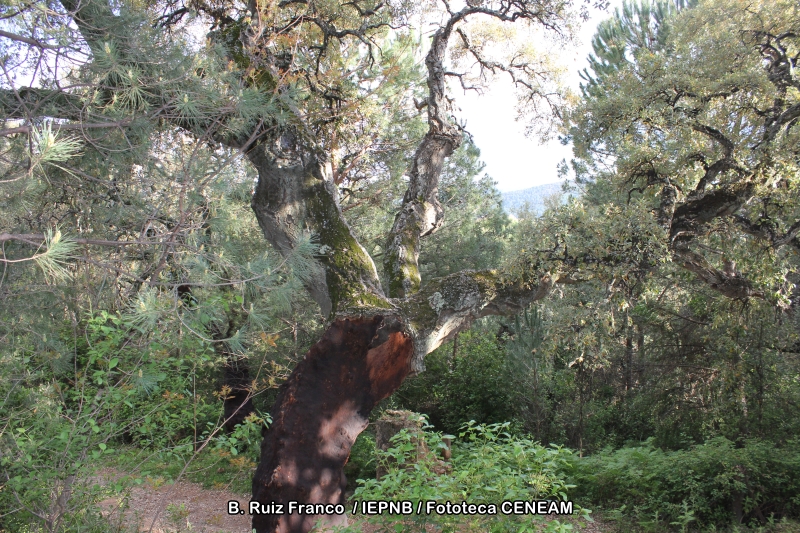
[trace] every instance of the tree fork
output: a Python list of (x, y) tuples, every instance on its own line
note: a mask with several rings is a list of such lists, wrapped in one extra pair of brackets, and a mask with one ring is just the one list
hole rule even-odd
[[(282, 386), (271, 412), (273, 420), (271, 427), (264, 429), (260, 462), (253, 479), (253, 500), (266, 504), (274, 502), (284, 504), (284, 512), (289, 501), (318, 504), (344, 504), (346, 479), (343, 470), (356, 437), (366, 428), (370, 412), (376, 404), (396, 390), (410, 373), (413, 353), (413, 342), (397, 316), (382, 316), (346, 318), (335, 320), (320, 340), (309, 351)], [(346, 515), (302, 515), (285, 513), (280, 515), (254, 515), (252, 526), (259, 533), (306, 533), (319, 521), (328, 526), (346, 525)]]

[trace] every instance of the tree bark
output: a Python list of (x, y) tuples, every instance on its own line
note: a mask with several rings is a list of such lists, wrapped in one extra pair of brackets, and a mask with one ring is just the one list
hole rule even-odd
[(254, 412), (251, 389), (252, 383), (249, 370), (249, 365), (247, 361), (238, 357), (234, 354), (229, 354), (223, 366), (223, 386), (231, 390), (225, 397), (223, 405), (224, 423), (226, 431), (233, 431), (236, 425), (243, 423), (246, 418)]
[[(344, 504), (345, 479), (342, 471), (356, 437), (367, 426), (369, 414), (376, 404), (396, 390), (407, 376), (423, 369), (423, 357), (483, 316), (518, 312), (531, 302), (547, 296), (554, 283), (547, 275), (534, 282), (509, 282), (493, 271), (471, 272), (467, 271), (432, 281), (413, 297), (399, 303), (392, 313), (376, 314), (373, 309), (334, 320), (320, 341), (312, 347), (281, 388), (272, 409), (272, 426), (264, 429), (260, 461), (253, 480), (253, 500), (266, 505), (273, 503), (283, 504), (285, 513), (291, 501), (303, 504)], [(335, 515), (304, 514), (253, 515), (253, 527), (257, 533), (306, 533), (320, 520), (327, 526), (343, 525), (347, 517)]]
[(331, 526), (346, 524), (346, 515), (288, 514), (288, 502), (327, 504), (344, 504), (346, 481), (343, 470), (356, 437), (367, 426), (369, 414), (375, 404), (396, 390), (411, 370), (412, 342), (396, 316), (375, 316), (371, 318), (340, 319), (333, 322), (320, 341), (312, 347), (281, 388), (272, 411), (273, 422), (270, 428), (264, 430), (260, 462), (253, 479), (253, 500), (267, 504), (272, 502), (283, 504), (284, 514), (253, 515), (253, 528), (259, 533), (306, 533), (319, 521)]

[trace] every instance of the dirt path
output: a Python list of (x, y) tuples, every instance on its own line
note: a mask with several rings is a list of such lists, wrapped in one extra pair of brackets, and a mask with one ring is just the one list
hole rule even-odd
[[(176, 483), (164, 483), (157, 487), (148, 483), (133, 488), (128, 496), (126, 508), (122, 498), (110, 498), (101, 502), (103, 513), (121, 531), (128, 532), (132, 531), (158, 533), (190, 532), (194, 533), (241, 533), (250, 531), (250, 517), (246, 515), (227, 515), (228, 501), (235, 499), (244, 510), (251, 496), (247, 494), (236, 494), (221, 490), (209, 490), (196, 483), (180, 481)], [(107, 474), (106, 479), (113, 478)]]

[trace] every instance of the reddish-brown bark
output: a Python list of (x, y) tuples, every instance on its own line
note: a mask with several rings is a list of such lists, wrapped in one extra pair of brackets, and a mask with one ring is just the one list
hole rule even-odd
[(253, 515), (253, 527), (259, 533), (306, 533), (321, 519), (326, 525), (345, 524), (346, 516), (288, 514), (288, 502), (332, 504), (344, 503), (345, 478), (343, 468), (349, 457), (350, 449), (359, 433), (367, 426), (369, 413), (377, 402), (388, 396), (399, 387), (411, 370), (412, 342), (396, 318), (377, 316), (369, 318), (339, 319), (332, 324), (319, 342), (312, 347), (281, 388), (272, 411), (273, 424), (264, 433), (260, 462), (253, 479), (253, 499), (264, 504), (279, 503), (284, 505), (282, 515)]

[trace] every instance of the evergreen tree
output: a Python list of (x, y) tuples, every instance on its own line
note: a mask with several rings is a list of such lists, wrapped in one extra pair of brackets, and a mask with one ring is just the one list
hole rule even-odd
[(643, 0), (630, 2), (624, 0), (621, 10), (617, 7), (613, 17), (600, 23), (592, 40), (593, 53), (588, 57), (589, 67), (581, 72), (581, 78), (587, 83), (580, 86), (585, 97), (592, 94), (593, 89), (603, 90), (602, 84), (608, 78), (612, 77), (625, 67), (635, 63), (639, 53), (671, 53), (669, 37), (671, 20), (679, 11), (698, 4), (696, 0)]

